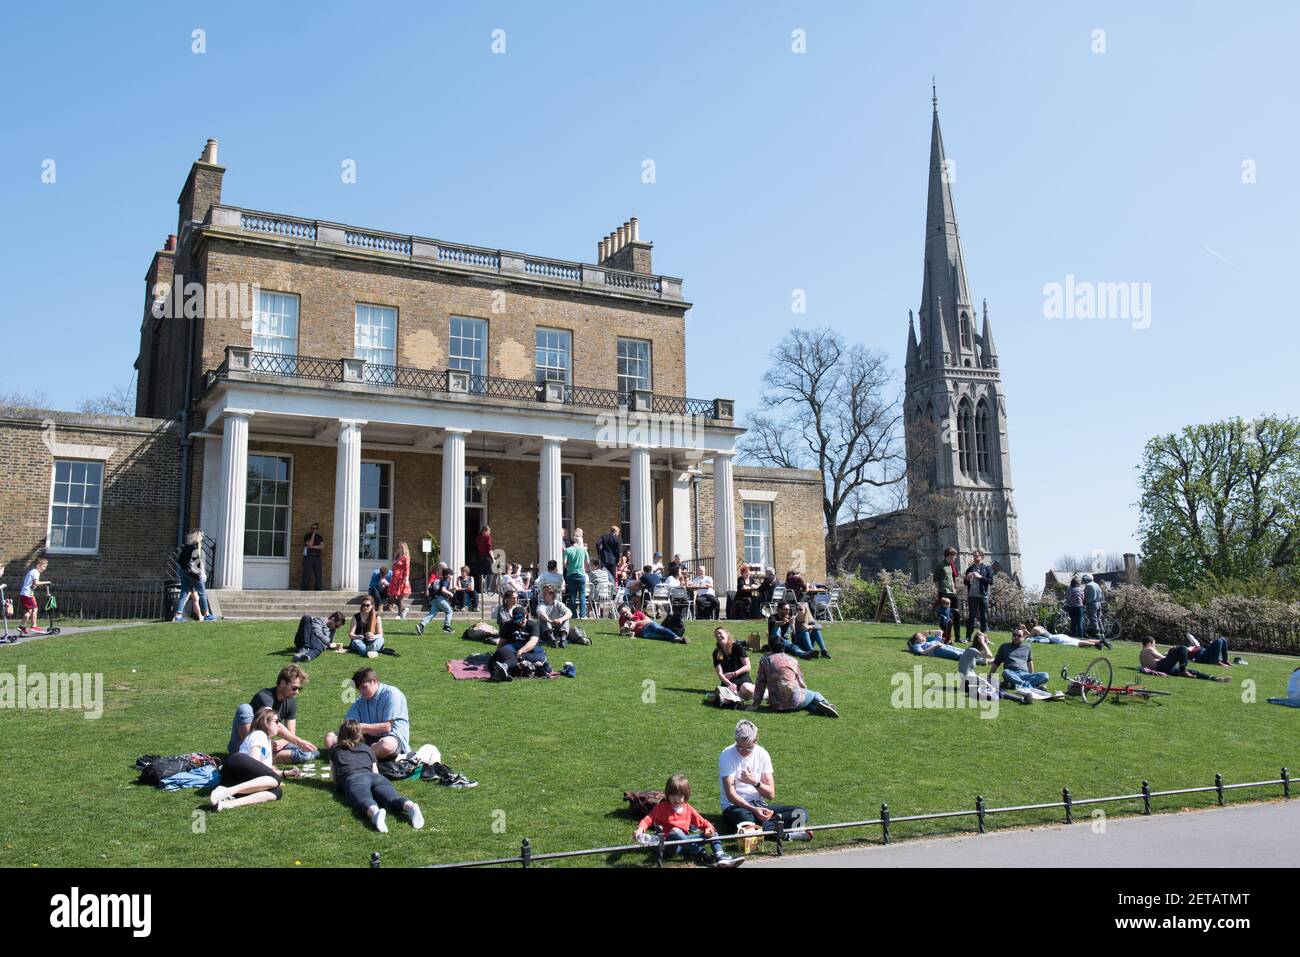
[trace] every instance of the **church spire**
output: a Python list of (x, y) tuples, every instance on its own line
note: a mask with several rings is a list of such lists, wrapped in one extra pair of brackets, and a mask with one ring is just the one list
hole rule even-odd
[(983, 300), (983, 319), (981, 335), (981, 360), (984, 367), (996, 369), (998, 367), (997, 352), (993, 341), (988, 313), (987, 300)]
[(933, 112), (925, 241), (925, 263), (921, 301), (923, 309), (928, 311), (928, 305), (940, 296), (949, 303), (950, 316), (930, 313), (923, 322), (922, 339), (938, 335), (940, 326), (951, 326), (951, 334), (945, 329), (945, 337), (957, 335), (957, 318), (960, 308), (971, 304), (952, 194), (953, 169), (949, 164), (945, 153), (937, 110), (937, 94), (932, 89)]
[(919, 346), (916, 334), (912, 310), (909, 310), (909, 331), (906, 358), (905, 359), (905, 369), (910, 373), (919, 369)]

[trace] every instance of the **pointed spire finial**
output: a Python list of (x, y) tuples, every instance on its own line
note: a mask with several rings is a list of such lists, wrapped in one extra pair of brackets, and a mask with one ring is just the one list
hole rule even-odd
[(935, 81), (935, 77), (932, 73), (932, 103), (934, 111), (937, 113), (937, 89)]

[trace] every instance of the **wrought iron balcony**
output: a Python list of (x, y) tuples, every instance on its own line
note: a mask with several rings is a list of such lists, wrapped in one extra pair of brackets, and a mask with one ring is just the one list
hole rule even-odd
[(315, 383), (348, 383), (413, 390), (434, 395), (458, 395), (573, 407), (697, 417), (727, 422), (734, 418), (734, 402), (726, 399), (699, 399), (655, 394), (640, 390), (628, 392), (570, 385), (562, 382), (529, 380), (480, 375), (457, 369), (432, 370), (376, 364), (353, 358), (327, 358), (262, 352), (243, 347), (228, 346), (222, 364), (205, 374), (205, 389), (210, 390), (219, 382), (233, 378), (298, 380)]

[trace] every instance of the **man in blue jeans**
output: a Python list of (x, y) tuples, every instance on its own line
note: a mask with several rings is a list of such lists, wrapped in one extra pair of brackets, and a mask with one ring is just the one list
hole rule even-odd
[(573, 532), (573, 543), (563, 551), (566, 591), (566, 603), (579, 620), (587, 617), (586, 604), (587, 571), (591, 563), (583, 537), (583, 530), (579, 528)]
[(320, 753), (313, 743), (296, 735), (296, 723), (297, 697), (302, 687), (309, 680), (306, 672), (296, 664), (290, 664), (280, 670), (275, 687), (262, 689), (252, 697), (249, 703), (238, 706), (232, 725), (228, 751), (232, 754), (237, 752), (244, 738), (248, 735), (255, 714), (263, 708), (273, 708), (279, 720), (279, 734), (273, 743), (274, 753), (273, 761), (277, 764), (298, 764), (317, 759)]
[(1001, 644), (997, 651), (990, 666), (988, 677), (991, 682), (994, 674), (1000, 666), (1004, 669), (1003, 682), (1021, 690), (1029, 688), (1042, 688), (1050, 678), (1047, 673), (1033, 671), (1032, 645), (1026, 641), (1026, 631), (1022, 628), (1017, 628), (1012, 634), (1012, 641)]
[(443, 633), (452, 633), (452, 602), (455, 592), (455, 584), (450, 567), (444, 563), (440, 563), (435, 578), (430, 582), (429, 589), (430, 604), (428, 613), (416, 626), (417, 635), (422, 635), (428, 624), (441, 613), (443, 617)]

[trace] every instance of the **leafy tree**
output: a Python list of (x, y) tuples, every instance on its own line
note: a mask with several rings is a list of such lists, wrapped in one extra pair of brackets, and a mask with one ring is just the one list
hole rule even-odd
[(1300, 419), (1265, 415), (1251, 422), (1239, 419), (1187, 427), (1177, 434), (1158, 436), (1147, 443), (1139, 470), (1141, 486), (1139, 534), (1143, 543), (1143, 578), (1150, 583), (1161, 583), (1177, 591), (1216, 582), (1296, 575), (1300, 540)]

